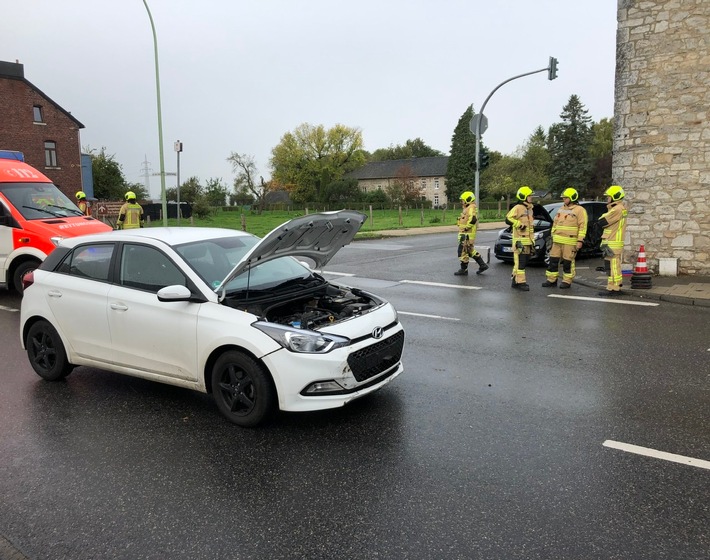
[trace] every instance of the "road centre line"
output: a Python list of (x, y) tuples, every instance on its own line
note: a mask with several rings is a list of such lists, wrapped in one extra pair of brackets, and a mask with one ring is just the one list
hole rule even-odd
[(659, 306), (659, 303), (645, 302), (641, 302), (625, 300), (598, 298), (578, 296), (570, 296), (564, 295), (550, 294), (546, 297), (566, 299), (573, 299), (578, 300), (620, 304), (626, 305), (647, 306)]
[(649, 457), (687, 465), (710, 470), (710, 461), (692, 458), (639, 446), (611, 440), (607, 440), (603, 442), (603, 446), (616, 449), (627, 452)]
[(443, 283), (431, 282), (421, 281), (401, 280), (400, 283), (405, 284), (413, 284), (429, 286), (455, 288), (473, 290), (479, 290), (483, 288), (478, 286), (473, 286), (455, 285)]
[(14, 312), (18, 312), (19, 310), (19, 309), (8, 307), (0, 305), (0, 310)]
[(425, 314), (401, 311), (397, 310), (399, 315), (406, 315), (420, 317), (437, 319), (455, 321), (460, 321), (460, 318), (449, 317), (434, 315)]

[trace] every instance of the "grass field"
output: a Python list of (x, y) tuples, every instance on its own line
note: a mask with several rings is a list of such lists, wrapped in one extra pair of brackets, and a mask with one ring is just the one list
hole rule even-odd
[[(202, 219), (198, 218), (180, 220), (180, 226), (215, 227), (237, 229), (247, 231), (261, 237), (278, 226), (296, 217), (304, 215), (305, 211), (265, 211), (260, 215), (248, 211), (244, 212), (218, 208), (208, 217)], [(366, 211), (367, 219), (360, 231), (360, 237), (383, 230), (444, 226), (455, 225), (460, 209), (454, 209), (444, 210), (422, 209), (401, 210), (401, 216), (399, 210), (385, 210), (380, 209), (372, 211), (372, 216)], [(482, 222), (491, 221), (497, 221), (503, 219), (496, 210), (484, 210), (479, 213)], [(168, 226), (178, 226), (177, 219), (168, 219)], [(155, 221), (150, 225), (157, 226), (163, 226), (162, 221)], [(314, 209), (308, 213), (315, 213)]]

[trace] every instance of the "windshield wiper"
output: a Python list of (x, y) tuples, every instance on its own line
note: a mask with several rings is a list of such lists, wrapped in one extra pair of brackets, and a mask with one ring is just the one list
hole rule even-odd
[(62, 210), (71, 212), (77, 215), (85, 215), (80, 210), (62, 206), (52, 204), (48, 205), (55, 208), (58, 208)]
[(51, 211), (44, 208), (39, 207), (35, 207), (23, 205), (22, 208), (31, 209), (37, 211), (44, 212), (54, 217), (61, 217), (60, 214)]

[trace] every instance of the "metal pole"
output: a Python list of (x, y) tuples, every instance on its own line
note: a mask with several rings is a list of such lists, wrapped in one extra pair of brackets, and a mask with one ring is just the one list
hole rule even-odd
[(476, 132), (475, 136), (476, 140), (475, 147), (475, 162), (476, 166), (475, 173), (475, 197), (477, 204), (480, 204), (479, 197), (480, 169), (479, 171), (480, 143), (481, 133), (480, 131), (481, 121), (483, 117), (485, 107), (492, 96), (501, 86), (513, 80), (526, 76), (541, 72), (548, 71), (548, 67), (542, 69), (521, 74), (510, 78), (501, 83), (493, 89), (485, 100), (479, 112), (480, 116), (476, 125)]
[(177, 184), (176, 188), (177, 192), (177, 224), (179, 227), (180, 221), (180, 215), (181, 211), (180, 202), (180, 152), (179, 150), (177, 153)]
[(161, 181), (161, 196), (163, 220), (163, 225), (167, 227), (167, 205), (164, 160), (162, 125), (161, 98), (160, 93), (159, 68), (157, 38), (153, 19), (146, 0), (142, 0), (149, 16), (153, 36), (154, 44), (155, 71), (156, 77), (157, 106), (158, 124), (159, 146), (160, 175)]

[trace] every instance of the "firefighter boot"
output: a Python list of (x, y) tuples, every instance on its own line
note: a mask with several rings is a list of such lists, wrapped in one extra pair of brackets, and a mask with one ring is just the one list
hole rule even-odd
[(548, 280), (546, 280), (546, 281), (542, 283), (542, 287), (553, 287), (557, 286), (557, 280), (552, 281)]
[(476, 262), (479, 266), (479, 268), (476, 272), (477, 275), (479, 275), (485, 271), (489, 268), (489, 265), (484, 262), (481, 256), (476, 256), (474, 258)]
[(456, 275), (467, 275), (468, 273), (468, 263), (461, 262), (460, 267), (461, 268), (454, 273)]

